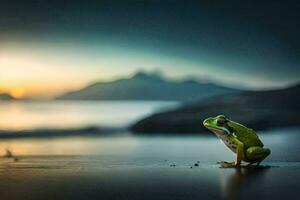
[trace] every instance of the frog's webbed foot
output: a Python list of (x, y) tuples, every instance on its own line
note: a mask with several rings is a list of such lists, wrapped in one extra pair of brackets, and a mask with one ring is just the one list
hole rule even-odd
[(257, 161), (259, 162), (251, 162), (247, 164), (247, 167), (250, 167), (255, 166), (256, 167), (260, 165), (261, 161)]
[(235, 161), (230, 162), (226, 161), (220, 161), (216, 163), (220, 164), (220, 167), (223, 168), (227, 168), (238, 167), (238, 166)]

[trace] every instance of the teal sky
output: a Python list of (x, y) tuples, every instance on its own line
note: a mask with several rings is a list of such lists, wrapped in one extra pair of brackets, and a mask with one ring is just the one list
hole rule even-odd
[(182, 79), (188, 77), (194, 77), (202, 81), (209, 81), (237, 88), (260, 89), (283, 87), (300, 81), (299, 54), (300, 44), (297, 33), (300, 33), (297, 10), (299, 6), (291, 3), (260, 3), (231, 1), (226, 5), (222, 3), (214, 4), (208, 2), (182, 1), (151, 1), (90, 1), (86, 3), (82, 1), (36, 1), (32, 0), (24, 2), (5, 1), (0, 9), (0, 24), (2, 28), (0, 32), (0, 91), (8, 92), (18, 96), (46, 97), (56, 95), (66, 91), (80, 88), (89, 83), (96, 81), (107, 81), (116, 79), (120, 77), (128, 77), (140, 70), (149, 71), (159, 70), (167, 77), (173, 79)]

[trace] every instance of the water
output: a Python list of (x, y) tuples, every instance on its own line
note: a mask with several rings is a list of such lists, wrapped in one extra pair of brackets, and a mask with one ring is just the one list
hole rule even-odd
[[(212, 134), (208, 135), (188, 135), (180, 136), (176, 135), (160, 136), (140, 136), (127, 133), (115, 136), (79, 137), (55, 138), (6, 139), (0, 139), (0, 153), (4, 155), (4, 150), (8, 148), (16, 155), (23, 156), (64, 156), (95, 157), (102, 162), (100, 163), (109, 166), (113, 163), (122, 163), (149, 164), (153, 164), (167, 160), (167, 164), (173, 162), (188, 165), (198, 160), (202, 162), (215, 162), (219, 160), (234, 160), (235, 156), (231, 151)], [(269, 162), (296, 162), (300, 161), (300, 146), (298, 142), (300, 139), (300, 128), (285, 128), (259, 132), (258, 133), (266, 146), (272, 150), (271, 155), (265, 160)]]
[[(233, 160), (234, 156), (230, 150), (223, 144), (211, 133), (207, 131), (210, 134), (205, 135), (201, 134), (197, 135), (184, 135), (180, 136), (176, 135), (161, 136), (153, 135), (142, 136), (131, 134), (126, 132), (112, 136), (86, 137), (53, 138), (11, 139), (0, 139), (0, 153), (4, 154), (5, 149), (11, 149), (15, 155), (24, 156), (100, 156), (102, 160), (131, 161), (136, 163), (143, 162), (152, 163), (156, 161), (167, 160), (177, 162), (182, 162), (188, 164), (194, 160), (198, 160), (210, 162), (218, 160)], [(42, 127), (51, 128), (68, 128), (81, 127), (93, 125), (102, 126), (127, 126), (137, 120), (150, 114), (155, 112), (173, 108), (180, 104), (173, 102), (129, 101), (75, 101), (23, 102), (0, 102), (0, 129), (13, 130), (33, 129)], [(272, 155), (266, 160), (273, 161), (300, 161), (300, 145), (296, 142), (300, 140), (300, 127), (294, 128), (284, 128), (258, 132), (263, 141), (265, 146), (272, 149)]]
[(0, 130), (28, 130), (40, 128), (72, 128), (94, 126), (127, 126), (131, 123), (154, 112), (161, 111), (175, 107), (179, 104), (175, 102), (145, 101), (40, 101), (42, 102), (34, 101), (2, 101), (0, 104)]

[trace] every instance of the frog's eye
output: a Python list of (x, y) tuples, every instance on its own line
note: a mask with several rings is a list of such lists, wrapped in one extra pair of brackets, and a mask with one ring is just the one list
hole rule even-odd
[(217, 119), (217, 124), (219, 125), (223, 125), (225, 122), (225, 118), (222, 117)]

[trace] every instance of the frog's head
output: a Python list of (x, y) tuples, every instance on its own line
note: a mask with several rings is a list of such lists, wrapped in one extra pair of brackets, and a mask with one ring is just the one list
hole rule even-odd
[(225, 136), (231, 134), (232, 130), (227, 124), (227, 123), (229, 120), (223, 115), (219, 115), (216, 117), (212, 117), (208, 118), (203, 121), (203, 125), (207, 128), (213, 132), (218, 136)]

